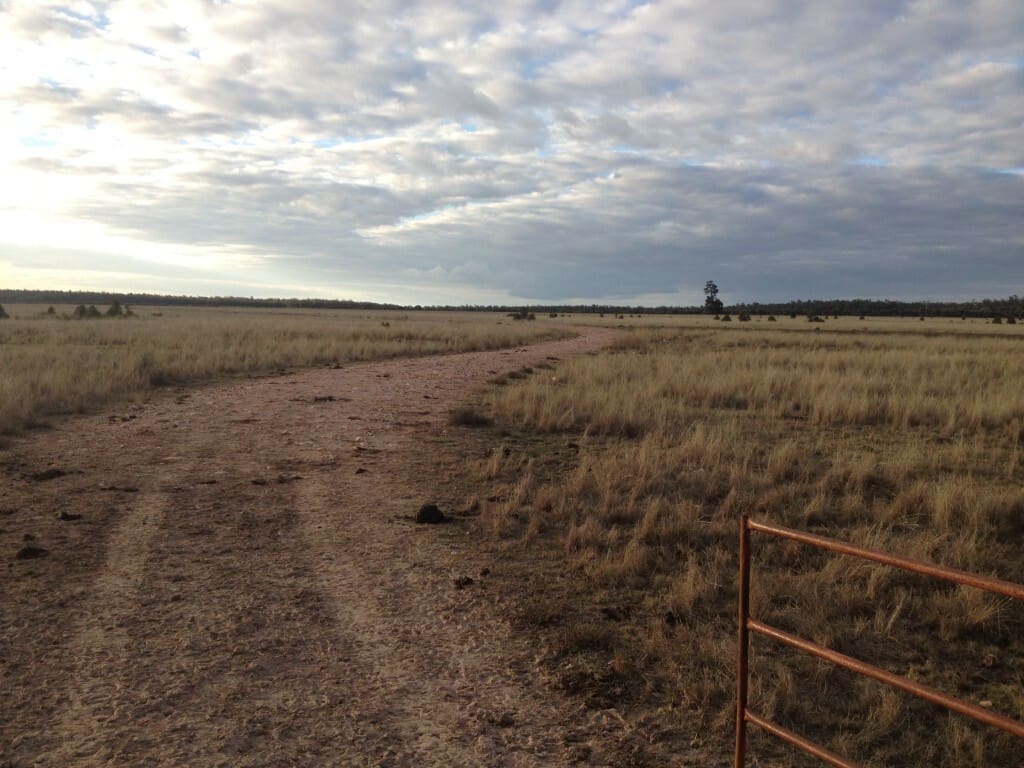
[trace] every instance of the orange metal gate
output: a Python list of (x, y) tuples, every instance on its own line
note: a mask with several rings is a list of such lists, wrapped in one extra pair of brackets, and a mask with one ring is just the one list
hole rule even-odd
[(752, 712), (747, 706), (749, 637), (751, 632), (765, 636), (839, 666), (894, 687), (1017, 736), (1024, 739), (1024, 724), (903, 677), (850, 657), (768, 625), (749, 616), (750, 564), (750, 533), (754, 531), (926, 575), (935, 578), (982, 589), (1019, 600), (1024, 600), (1024, 586), (856, 546), (841, 541), (778, 526), (753, 521), (744, 515), (741, 520), (740, 544), (739, 622), (737, 705), (734, 768), (744, 768), (746, 755), (746, 730), (748, 724), (756, 726), (837, 768), (860, 768), (857, 764), (837, 755), (797, 734)]

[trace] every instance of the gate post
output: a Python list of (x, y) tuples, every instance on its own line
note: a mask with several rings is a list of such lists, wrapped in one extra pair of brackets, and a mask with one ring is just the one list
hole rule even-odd
[(744, 768), (746, 748), (746, 716), (748, 693), (748, 668), (749, 634), (748, 629), (750, 573), (750, 540), (749, 515), (742, 515), (740, 523), (738, 641), (737, 659), (737, 691), (734, 768)]

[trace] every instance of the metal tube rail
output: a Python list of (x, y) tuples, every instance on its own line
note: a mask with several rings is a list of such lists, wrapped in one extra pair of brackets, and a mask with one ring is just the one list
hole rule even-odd
[(1024, 601), (1024, 586), (998, 579), (979, 575), (947, 567), (892, 555), (887, 553), (792, 529), (748, 520), (749, 529), (811, 545), (819, 548), (853, 556), (933, 577), (978, 588)]
[(747, 708), (749, 664), (749, 635), (753, 632), (769, 637), (841, 667), (881, 682), (1024, 739), (1024, 724), (921, 684), (770, 626), (749, 616), (750, 570), (750, 531), (757, 531), (807, 544), (822, 549), (848, 555), (940, 579), (981, 589), (1015, 599), (1024, 600), (1024, 586), (1010, 582), (911, 559), (780, 526), (754, 522), (745, 514), (741, 519), (740, 539), (739, 630), (735, 768), (744, 768), (746, 752), (746, 726), (748, 722), (767, 731), (784, 741), (838, 768), (860, 768), (857, 764), (831, 753), (823, 747), (754, 713)]
[(899, 689), (930, 702), (944, 707), (1010, 733), (1024, 739), (1024, 724), (981, 707), (945, 694), (933, 688), (887, 671), (781, 630), (754, 619), (748, 619), (748, 630), (768, 637), (849, 670)]
[(770, 733), (778, 738), (827, 763), (838, 768), (862, 768), (861, 766), (835, 754), (774, 722), (767, 720), (752, 712), (748, 709), (744, 714), (747, 721)]

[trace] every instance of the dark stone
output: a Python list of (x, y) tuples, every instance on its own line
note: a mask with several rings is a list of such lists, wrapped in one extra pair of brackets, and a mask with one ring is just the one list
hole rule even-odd
[(50, 468), (48, 469), (34, 473), (29, 476), (32, 481), (37, 482), (41, 482), (57, 478), (62, 477), (68, 474), (66, 471), (59, 468)]
[(419, 510), (416, 517), (416, 522), (420, 524), (440, 524), (445, 523), (449, 520), (434, 503), (426, 503)]
[(82, 519), (82, 514), (70, 513), (66, 511), (62, 511), (56, 514), (56, 518), (60, 521), (74, 521)]
[(472, 585), (474, 582), (473, 578), (466, 576), (459, 576), (454, 581), (456, 589), (462, 589)]
[(369, 471), (365, 468), (361, 467), (356, 469), (355, 474), (358, 474), (357, 475), (366, 473)]
[(43, 548), (32, 545), (26, 545), (18, 551), (15, 557), (18, 560), (37, 559), (48, 555), (49, 551)]

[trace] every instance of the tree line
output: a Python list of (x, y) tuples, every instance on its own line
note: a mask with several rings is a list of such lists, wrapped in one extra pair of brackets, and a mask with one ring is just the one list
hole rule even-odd
[(525, 312), (540, 315), (583, 313), (620, 315), (633, 314), (701, 314), (709, 311), (754, 315), (930, 317), (1015, 318), (1024, 317), (1024, 298), (1012, 295), (1004, 299), (985, 299), (962, 302), (934, 301), (904, 301), (869, 299), (797, 300), (787, 302), (723, 304), (718, 297), (717, 286), (710, 280), (705, 288), (706, 303), (702, 306), (662, 306), (652, 307), (606, 304), (574, 305), (558, 304), (509, 305), (404, 305), (340, 299), (319, 299), (181, 296), (140, 293), (118, 293), (95, 291), (25, 290), (0, 289), (0, 303), (17, 303), (83, 305), (109, 305), (116, 301), (121, 305), (333, 309), (381, 310), (386, 309), (450, 311)]

